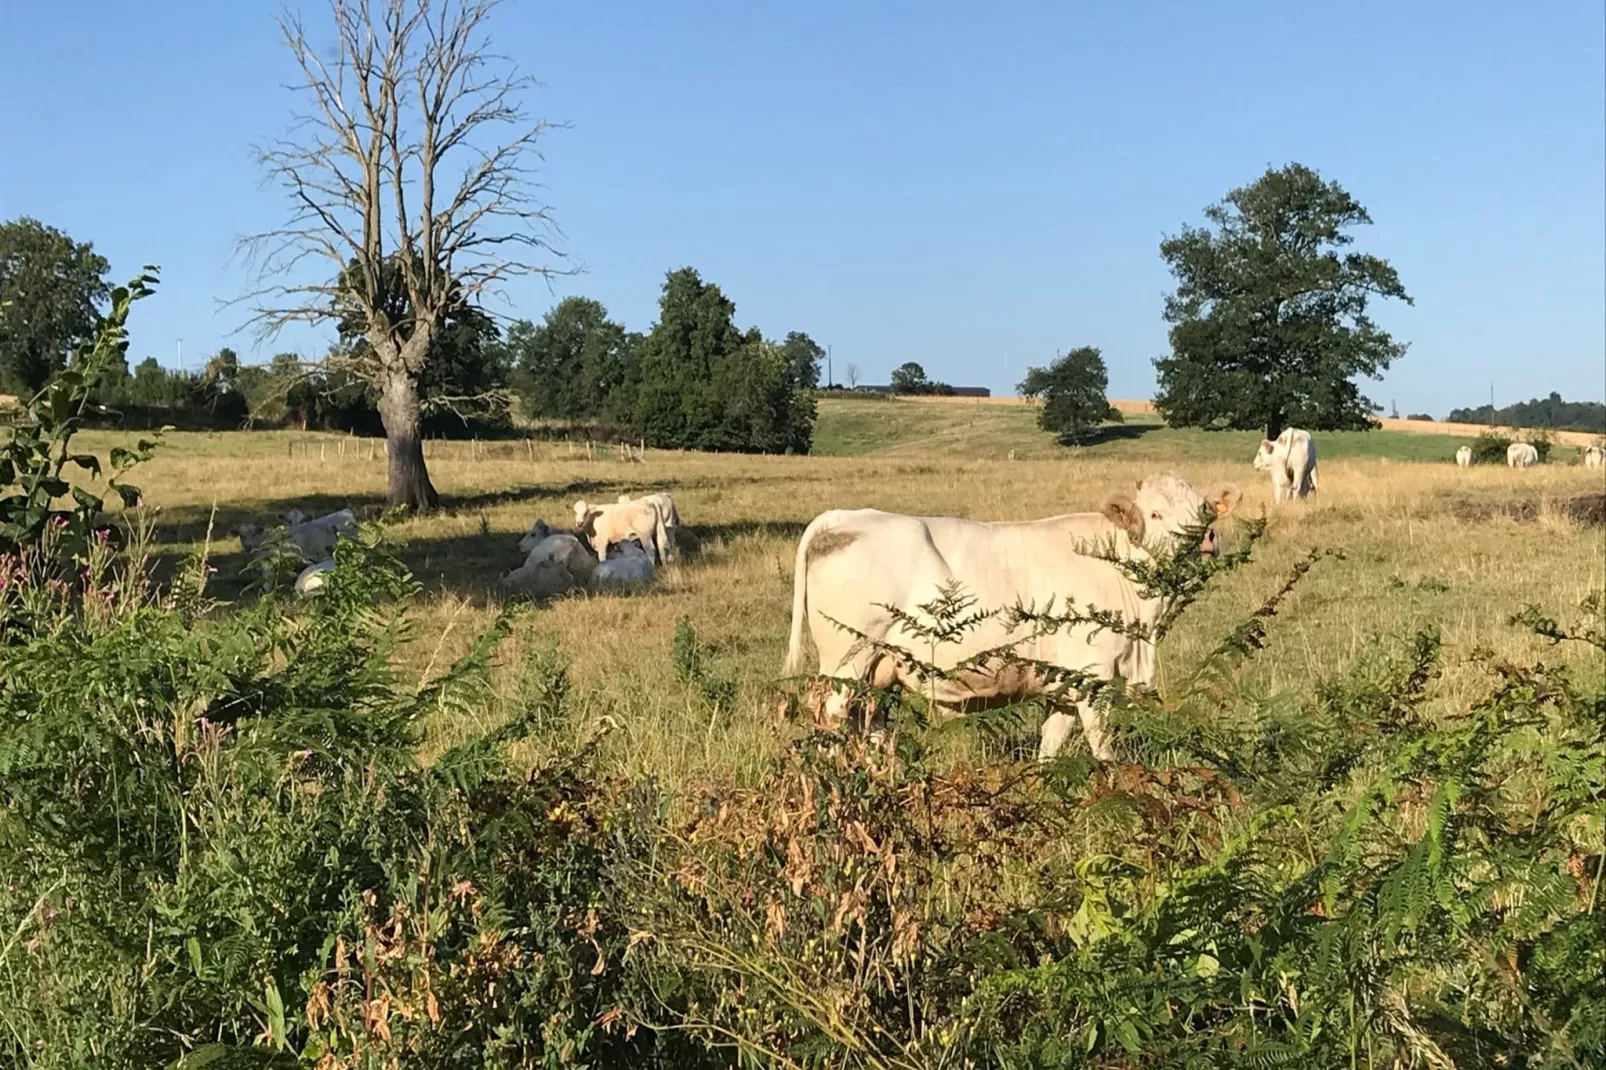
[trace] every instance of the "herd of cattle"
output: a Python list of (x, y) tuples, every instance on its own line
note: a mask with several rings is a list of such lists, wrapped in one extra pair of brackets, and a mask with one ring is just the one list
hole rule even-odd
[[(817, 650), (821, 676), (884, 687), (900, 683), (954, 710), (1051, 694), (1057, 709), (1042, 726), (1039, 754), (1050, 758), (1062, 747), (1078, 718), (1092, 752), (1102, 760), (1114, 756), (1102, 713), (1066, 680), (1125, 680), (1130, 686), (1153, 687), (1157, 662), (1150, 631), (1162, 610), (1161, 599), (1146, 592), (1116, 563), (1176, 552), (1179, 540), (1207, 521), (1197, 553), (1214, 556), (1219, 546), (1214, 522), (1235, 508), (1240, 488), (1229, 483), (1201, 492), (1175, 474), (1163, 473), (1138, 482), (1133, 492), (1111, 494), (1098, 512), (1067, 514), (1025, 522), (985, 522), (947, 517), (915, 517), (871, 509), (829, 510), (806, 527), (796, 549), (790, 629), (784, 671), (790, 676), (804, 671), (806, 636)], [(613, 504), (574, 503), (574, 529), (557, 531), (539, 519), (517, 543), (525, 562), (498, 578), (501, 593), (543, 599), (575, 589), (598, 591), (639, 588), (675, 557), (680, 515), (670, 494), (659, 492), (636, 497), (624, 494)], [(999, 613), (988, 617), (942, 649), (926, 650), (922, 637), (908, 626), (941, 591), (957, 583), (985, 609), (1014, 606), (1111, 611), (1143, 626), (1123, 632), (1089, 623), (1044, 630)], [(1269, 473), (1275, 502), (1304, 500), (1318, 490), (1316, 449), (1307, 431), (1290, 429), (1260, 443), (1252, 467)], [(338, 537), (357, 534), (356, 516), (347, 508), (315, 519), (294, 510), (287, 514), (283, 538), (308, 564), (295, 581), (296, 593), (309, 596), (323, 583)], [(235, 528), (247, 553), (259, 552), (271, 534), (257, 524)], [(1532, 444), (1516, 443), (1507, 452), (1511, 468), (1529, 468), (1539, 459)], [(1592, 445), (1582, 453), (1585, 467), (1606, 467), (1606, 450)], [(839, 689), (827, 702), (828, 712), (845, 713), (848, 691)], [(940, 674), (928, 674), (899, 651), (919, 651)], [(1472, 450), (1464, 446), (1455, 454), (1458, 466), (1470, 465)], [(1008, 648), (1009, 656), (978, 657)]]

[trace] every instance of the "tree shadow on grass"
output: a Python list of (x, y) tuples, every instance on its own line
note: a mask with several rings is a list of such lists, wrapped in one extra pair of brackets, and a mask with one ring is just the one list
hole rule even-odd
[[(518, 548), (519, 534), (495, 530), (456, 531), (443, 533), (409, 532), (404, 524), (387, 539), (390, 551), (409, 569), (428, 595), (449, 594), (477, 607), (493, 608), (507, 601), (496, 589), (496, 581), (503, 573), (521, 566), (525, 556)], [(733, 542), (750, 538), (777, 539), (793, 544), (807, 526), (801, 522), (756, 520), (704, 525), (683, 525), (678, 532), (676, 567), (692, 569)], [(256, 596), (255, 577), (249, 570), (250, 561), (236, 539), (224, 533), (221, 508), (208, 563), (216, 570), (208, 583), (209, 596), (224, 601), (252, 601)], [(152, 573), (158, 583), (168, 583), (182, 565), (182, 554), (167, 552), (152, 556)], [(190, 537), (168, 541), (200, 543), (204, 532), (204, 518), (199, 531), (175, 528), (173, 533)], [(640, 595), (651, 598), (650, 587)]]
[[(335, 495), (314, 489), (293, 497), (241, 499), (209, 505), (199, 504), (162, 508), (151, 531), (158, 545), (199, 544), (205, 537), (210, 523), (214, 545), (231, 542), (233, 529), (242, 523), (281, 524), (287, 511), (297, 508), (312, 517), (351, 507), (361, 523), (371, 521), (385, 511), (384, 495), (379, 492)], [(437, 516), (458, 518), (513, 504), (529, 503), (531, 522), (540, 516), (553, 521), (553, 503), (561, 504), (555, 515), (565, 519), (574, 500), (612, 503), (622, 492), (637, 495), (656, 491), (723, 490), (739, 485), (772, 482), (774, 478), (761, 475), (729, 477), (632, 478), (624, 475), (606, 478), (573, 480), (562, 483), (526, 483), (503, 488), (444, 496)]]
[(1093, 446), (1122, 441), (1134, 441), (1153, 431), (1162, 429), (1163, 425), (1147, 423), (1113, 423), (1099, 426), (1085, 433), (1078, 439), (1072, 439), (1064, 435), (1059, 436), (1058, 443), (1063, 446)]

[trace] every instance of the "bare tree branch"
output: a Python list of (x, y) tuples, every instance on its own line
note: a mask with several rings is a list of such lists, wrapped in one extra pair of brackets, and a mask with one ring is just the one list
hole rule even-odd
[[(349, 371), (374, 385), (391, 446), (392, 495), (433, 503), (420, 450), (413, 450), (422, 404), (417, 387), (433, 343), (452, 318), (501, 294), (507, 280), (534, 275), (548, 278), (576, 270), (555, 246), (561, 236), (546, 205), (536, 199), (540, 139), (553, 125), (528, 116), (521, 99), (537, 82), (490, 48), (489, 21), (503, 0), (328, 0), (334, 47), (320, 51), (302, 18), (287, 11), (276, 21), (299, 77), (291, 89), (302, 102), (285, 135), (257, 149), (264, 177), (284, 190), (289, 205), (285, 225), (240, 239), (239, 246), (253, 274), (254, 288), (240, 298), (258, 335), (270, 336), (292, 323), (358, 325), (372, 354)], [(415, 469), (416, 491), (397, 490), (396, 459), (406, 454)], [(452, 397), (431, 402), (450, 407), (477, 399)]]

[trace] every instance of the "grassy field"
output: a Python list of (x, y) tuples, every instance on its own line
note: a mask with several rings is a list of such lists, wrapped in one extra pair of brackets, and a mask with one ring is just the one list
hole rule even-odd
[[(811, 517), (828, 508), (873, 506), (900, 512), (1006, 520), (1097, 508), (1106, 495), (1161, 469), (1175, 470), (1200, 487), (1228, 479), (1243, 486), (1242, 514), (1268, 513), (1272, 524), (1257, 561), (1210, 592), (1162, 647), (1162, 671), (1181, 672), (1280, 583), (1288, 567), (1312, 546), (1343, 550), (1344, 560), (1322, 562), (1271, 629), (1274, 650), (1254, 667), (1257, 684), (1302, 692), (1349, 664), (1373, 635), (1400, 636), (1428, 626), (1442, 629), (1448, 654), (1437, 701), (1448, 710), (1484, 682), (1475, 649), (1517, 657), (1540, 649), (1506, 624), (1507, 615), (1530, 602), (1561, 612), (1606, 583), (1606, 531), (1578, 527), (1546, 508), (1537, 522), (1457, 520), (1451, 512), (1463, 500), (1552, 499), (1602, 487), (1602, 473), (1559, 463), (1520, 473), (1503, 468), (1458, 469), (1447, 460), (1460, 440), (1408, 434), (1318, 435), (1322, 492), (1311, 504), (1272, 506), (1268, 481), (1247, 464), (1256, 436), (1175, 431), (1134, 421), (1098, 445), (1065, 450), (1032, 426), (1030, 408), (833, 400), (822, 403), (818, 457), (753, 457), (648, 451), (645, 462), (625, 462), (559, 443), (430, 443), (428, 463), (448, 508), (394, 528), (393, 539), (428, 591), (408, 668), (428, 674), (450, 662), (501, 609), (490, 589), (498, 573), (519, 563), (516, 541), (536, 517), (565, 526), (576, 498), (607, 501), (624, 491), (669, 490), (680, 506), (684, 555), (649, 591), (631, 596), (572, 596), (522, 609), (498, 670), (504, 691), (518, 687), (520, 665), (532, 650), (555, 643), (572, 662), (580, 734), (610, 726), (606, 745), (621, 769), (681, 783), (712, 776), (751, 777), (787, 736), (771, 688), (785, 650), (795, 540)], [(243, 556), (227, 528), (241, 521), (351, 506), (370, 515), (382, 504), (385, 463), (366, 441), (288, 432), (176, 434), (137, 480), (155, 511), (155, 548), (166, 557), (200, 548), (212, 523), (216, 595), (239, 597)], [(737, 682), (739, 698), (729, 717), (715, 719), (671, 670), (670, 639), (683, 616), (713, 648), (713, 670)], [(472, 725), (440, 723), (436, 745), (450, 743)], [(96, 432), (81, 443), (103, 454), (120, 436)]]
[[(1103, 426), (1092, 443), (1069, 451), (1036, 427), (1036, 407), (1003, 399), (910, 401), (867, 396), (822, 399), (814, 453), (825, 456), (861, 456), (878, 453), (905, 454), (940, 453), (977, 459), (1007, 459), (1012, 450), (1018, 460), (1081, 457), (1165, 461), (1175, 458), (1232, 461), (1251, 458), (1261, 438), (1253, 431), (1208, 432), (1167, 428), (1152, 414), (1129, 414), (1123, 423)], [(1318, 432), (1313, 435), (1321, 460), (1373, 457), (1430, 462), (1449, 462), (1458, 447), (1472, 443), (1474, 436), (1384, 430), (1369, 432)], [(1551, 456), (1558, 463), (1570, 463), (1579, 455), (1576, 445), (1556, 445)]]

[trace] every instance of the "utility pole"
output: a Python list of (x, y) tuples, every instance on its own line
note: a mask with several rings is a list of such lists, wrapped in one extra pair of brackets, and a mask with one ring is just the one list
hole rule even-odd
[(182, 338), (177, 339), (177, 359), (179, 372), (182, 372), (184, 367), (182, 357)]
[(828, 380), (827, 385), (828, 389), (834, 385), (834, 380), (832, 346), (828, 344)]

